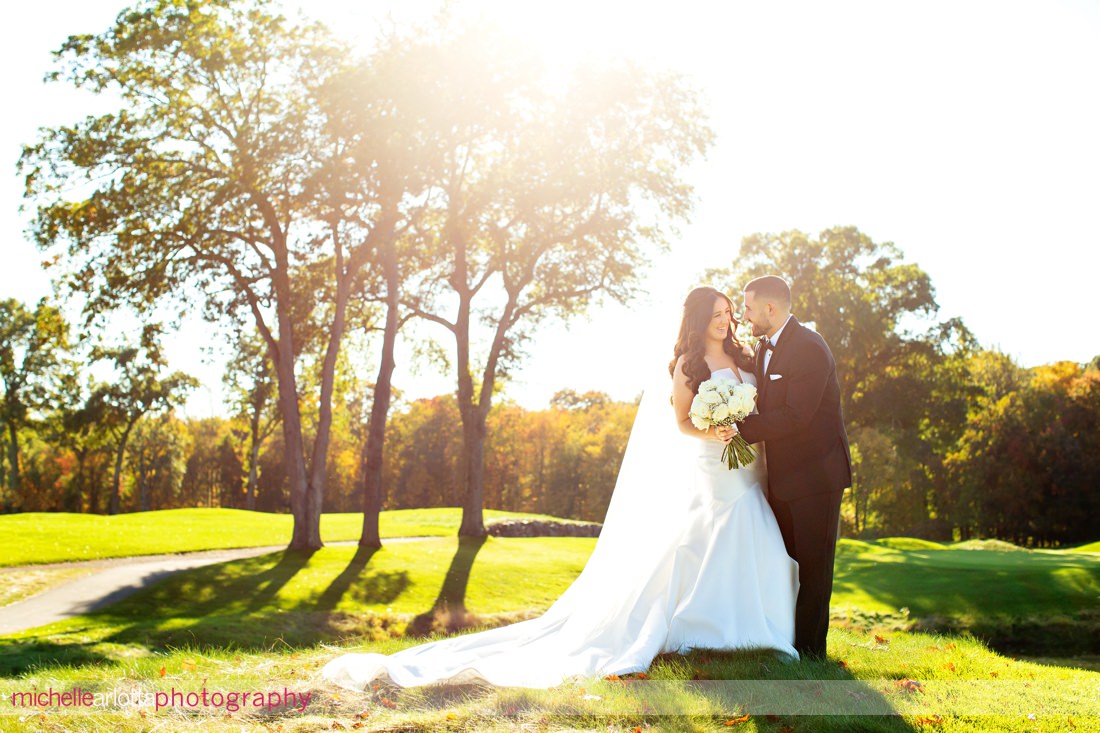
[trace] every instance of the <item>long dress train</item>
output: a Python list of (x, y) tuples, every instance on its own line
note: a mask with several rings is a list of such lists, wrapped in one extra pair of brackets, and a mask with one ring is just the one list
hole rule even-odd
[[(787, 555), (777, 524), (764, 495), (765, 470), (762, 456), (746, 467), (729, 471), (720, 459), (722, 444), (689, 438), (676, 434), (666, 390), (664, 401), (644, 398), (632, 433), (603, 531), (583, 573), (541, 617), (499, 628), (423, 644), (391, 655), (348, 653), (331, 661), (321, 670), (324, 677), (344, 687), (361, 690), (381, 679), (406, 687), (430, 684), (480, 682), (503, 687), (549, 688), (575, 676), (621, 674), (646, 670), (657, 653), (701, 648), (728, 649), (767, 648), (798, 657), (793, 645), (797, 566)], [(662, 426), (643, 435), (639, 427), (655, 420)], [(731, 369), (714, 372), (714, 376), (734, 377)]]

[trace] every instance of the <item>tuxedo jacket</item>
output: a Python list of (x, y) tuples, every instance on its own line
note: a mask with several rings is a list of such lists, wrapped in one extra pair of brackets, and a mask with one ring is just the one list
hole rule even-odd
[(749, 443), (764, 442), (770, 497), (786, 501), (820, 493), (839, 492), (851, 485), (851, 457), (841, 412), (840, 390), (834, 358), (823, 338), (791, 317), (773, 349), (767, 374), (764, 370), (764, 348), (758, 348), (756, 367), (758, 387), (758, 414), (749, 416), (738, 425), (741, 434)]

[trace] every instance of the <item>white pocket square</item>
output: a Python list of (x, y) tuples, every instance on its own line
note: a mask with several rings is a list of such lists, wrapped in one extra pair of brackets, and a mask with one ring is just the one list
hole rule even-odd
[(775, 381), (781, 379), (783, 375), (779, 374), (769, 374), (768, 376), (771, 381)]

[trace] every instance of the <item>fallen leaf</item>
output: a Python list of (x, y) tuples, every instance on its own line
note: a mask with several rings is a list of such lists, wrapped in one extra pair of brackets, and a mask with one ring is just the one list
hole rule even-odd
[(882, 645), (888, 645), (889, 643), (888, 639), (876, 634), (874, 637), (876, 643)]
[(932, 715), (930, 716), (921, 716), (916, 719), (916, 724), (922, 726), (933, 725), (940, 725), (945, 721), (940, 715)]
[(447, 720), (456, 720), (458, 717), (455, 713), (451, 712), (449, 712), (446, 717)]
[(747, 722), (750, 718), (750, 715), (747, 713), (739, 717), (731, 719), (727, 719), (724, 723), (725, 726), (732, 726)]
[(847, 662), (843, 660), (838, 660), (838, 665), (842, 668), (847, 668), (848, 666)]
[(356, 717), (360, 719), (366, 719), (370, 716), (370, 712), (366, 710), (363, 711), (359, 713), (358, 713)]
[(953, 650), (956, 648), (956, 644), (952, 642), (944, 647), (945, 650)]
[(608, 681), (621, 681), (621, 677), (615, 674), (609, 674), (611, 675), (607, 675), (604, 679)]
[(164, 677), (166, 676), (166, 666), (162, 666), (159, 671), (159, 676), (163, 678)]
[(923, 692), (923, 687), (921, 683), (915, 680), (908, 678), (903, 678), (905, 679), (895, 681), (895, 686), (910, 693), (916, 693)]
[(998, 677), (999, 677), (999, 672), (995, 671), (991, 671), (990, 674), (990, 676), (995, 678)]
[(942, 665), (942, 668), (947, 670), (951, 672), (955, 672), (956, 668), (954, 664), (949, 662)]
[(394, 709), (397, 707), (396, 703), (388, 698), (382, 698), (380, 702), (381, 705), (387, 708)]
[(196, 665), (193, 659), (188, 658), (183, 660), (181, 664), (181, 668), (185, 671), (195, 671)]

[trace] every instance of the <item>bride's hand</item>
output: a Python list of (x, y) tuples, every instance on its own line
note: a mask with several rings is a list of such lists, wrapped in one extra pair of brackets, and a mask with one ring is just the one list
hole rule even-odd
[(737, 433), (736, 426), (716, 426), (714, 430), (714, 437), (720, 442), (726, 443), (733, 439), (733, 438)]

